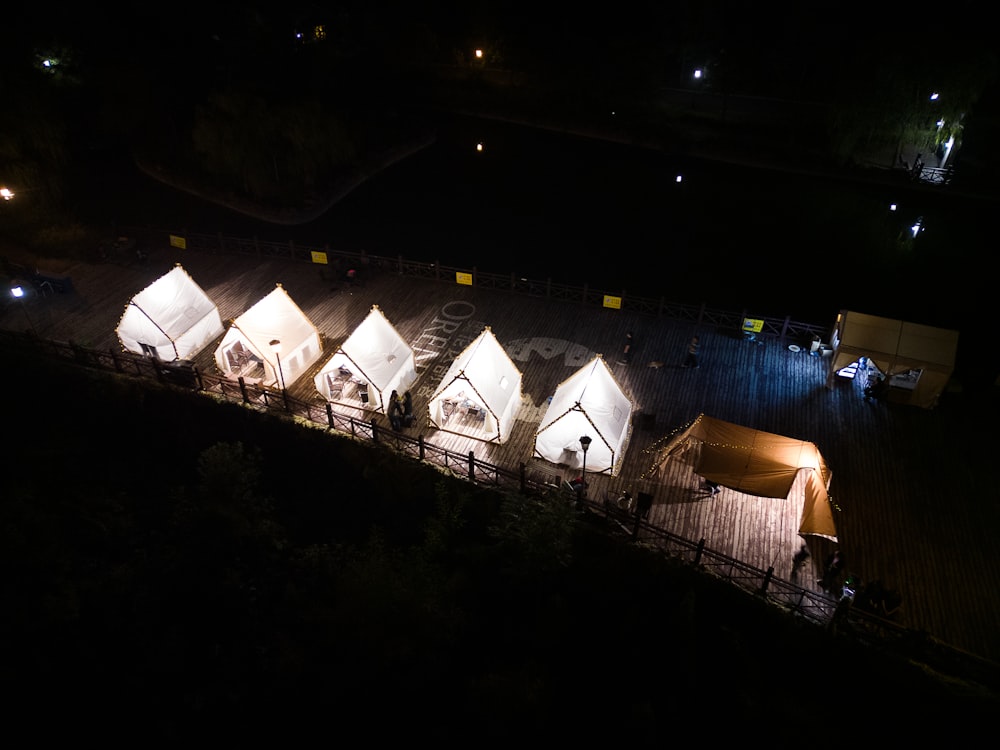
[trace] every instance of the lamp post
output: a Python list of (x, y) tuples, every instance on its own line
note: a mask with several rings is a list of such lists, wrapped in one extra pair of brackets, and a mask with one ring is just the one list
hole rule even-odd
[(583, 460), (581, 482), (577, 490), (578, 501), (584, 499), (586, 496), (586, 463), (587, 453), (592, 440), (589, 436), (585, 435), (580, 437), (580, 442), (583, 452)]
[(274, 339), (269, 342), (269, 344), (272, 350), (275, 353), (279, 377), (279, 382), (282, 393), (284, 403), (287, 411), (288, 404), (287, 401), (287, 392), (285, 388), (283, 373), (280, 360), (281, 344), (280, 340)]
[(16, 284), (10, 288), (11, 296), (19, 301), (23, 312), (32, 332), (37, 336), (37, 331), (29, 314), (24, 300), (25, 292), (24, 288), (20, 284)]

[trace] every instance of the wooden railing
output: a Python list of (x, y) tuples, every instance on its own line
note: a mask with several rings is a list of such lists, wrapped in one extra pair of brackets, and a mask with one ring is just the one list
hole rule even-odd
[(474, 287), (603, 308), (610, 300), (621, 310), (662, 317), (728, 331), (740, 331), (746, 318), (762, 321), (762, 328), (754, 335), (796, 342), (825, 341), (831, 332), (832, 323), (822, 324), (794, 321), (789, 317), (781, 318), (757, 315), (749, 310), (735, 311), (711, 308), (704, 305), (676, 304), (662, 299), (629, 294), (622, 290), (598, 290), (587, 286), (575, 286), (521, 277), (513, 273), (505, 274), (483, 271), (475, 267), (458, 267), (406, 259), (401, 255), (394, 257), (372, 255), (363, 251), (349, 251), (301, 245), (292, 242), (280, 243), (214, 234), (204, 234), (132, 227), (119, 227), (116, 231), (144, 238), (146, 242), (181, 241), (186, 251), (251, 256), (264, 259), (281, 259), (313, 264), (316, 253), (324, 258), (331, 274), (338, 277), (340, 269), (357, 268), (362, 275), (383, 272), (424, 279), (455, 283), (458, 274), (467, 275)]
[(70, 342), (49, 341), (27, 333), (0, 330), (0, 346), (69, 361), (80, 366), (104, 370), (194, 391), (283, 417), (307, 420), (340, 435), (393, 450), (400, 455), (437, 467), (440, 471), (474, 483), (497, 489), (576, 503), (580, 511), (598, 514), (624, 537), (691, 564), (818, 625), (839, 627), (866, 641), (905, 648), (907, 654), (948, 671), (962, 664), (964, 673), (973, 673), (992, 684), (1000, 684), (1000, 666), (857, 608), (838, 607), (836, 599), (774, 576), (773, 568), (764, 571), (706, 547), (704, 539), (695, 542), (648, 523), (640, 515), (619, 509), (611, 504), (584, 499), (530, 476), (522, 462), (515, 472), (477, 459), (471, 451), (467, 454), (456, 453), (424, 440), (380, 426), (376, 419), (366, 421), (336, 412), (329, 403), (322, 405), (298, 400), (284, 391), (197, 370), (195, 366), (180, 366), (130, 352), (93, 350)]

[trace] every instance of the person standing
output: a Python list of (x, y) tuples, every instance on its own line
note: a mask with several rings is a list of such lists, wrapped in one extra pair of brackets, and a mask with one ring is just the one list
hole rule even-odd
[(682, 367), (687, 368), (700, 368), (698, 357), (700, 348), (699, 336), (694, 336), (690, 341), (686, 357)]
[(618, 361), (619, 364), (628, 365), (631, 359), (633, 339), (633, 336), (631, 332), (627, 332), (621, 357)]
[(396, 390), (393, 390), (389, 398), (388, 411), (389, 418), (392, 429), (397, 431), (401, 428), (403, 417), (403, 409), (401, 401)]
[(402, 420), (403, 426), (408, 428), (414, 425), (415, 419), (413, 408), (412, 397), (410, 391), (406, 391), (403, 398), (402, 415)]

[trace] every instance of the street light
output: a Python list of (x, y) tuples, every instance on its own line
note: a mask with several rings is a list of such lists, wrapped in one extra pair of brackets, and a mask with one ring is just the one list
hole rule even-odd
[(278, 368), (280, 388), (284, 392), (285, 387), (282, 368), (280, 360), (281, 344), (280, 340), (274, 339), (269, 342), (270, 347), (275, 354)]
[(581, 482), (577, 490), (578, 500), (582, 499), (586, 497), (586, 463), (587, 453), (592, 440), (589, 436), (585, 435), (579, 439), (583, 452), (583, 460)]
[(27, 321), (33, 333), (37, 336), (37, 331), (29, 314), (24, 300), (25, 292), (24, 288), (20, 285), (16, 284), (10, 288), (12, 297), (13, 297), (19, 301)]
[(279, 376), (279, 382), (282, 394), (284, 407), (287, 412), (289, 409), (288, 396), (286, 388), (280, 359), (281, 343), (279, 339), (274, 339), (269, 342), (269, 344), (276, 357)]

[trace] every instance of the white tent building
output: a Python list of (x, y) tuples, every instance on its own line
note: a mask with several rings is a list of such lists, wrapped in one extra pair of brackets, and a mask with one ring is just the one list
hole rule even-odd
[(521, 389), (522, 375), (487, 326), (453, 362), (428, 404), (429, 420), (432, 427), (502, 444), (509, 438), (522, 397)]
[(534, 455), (557, 464), (565, 464), (578, 469), (583, 465), (583, 453), (580, 441), (581, 436), (589, 436), (592, 441), (585, 456), (587, 472), (617, 474), (631, 433), (632, 402), (624, 392), (601, 356), (597, 355), (558, 386), (535, 434)]
[(385, 413), (393, 389), (401, 395), (416, 381), (415, 357), (412, 349), (403, 339), (378, 306), (374, 305), (368, 315), (326, 362), (314, 379), (317, 390), (329, 401)]
[(147, 354), (165, 361), (190, 359), (223, 333), (224, 329), (217, 307), (181, 265), (177, 264), (174, 268), (148, 286), (129, 301), (117, 327), (116, 332), (124, 349), (140, 354)]
[(323, 346), (318, 330), (279, 283), (275, 289), (233, 321), (215, 352), (216, 364), (223, 373), (235, 377), (240, 376), (251, 381), (260, 381), (267, 385), (287, 388), (320, 358)]

